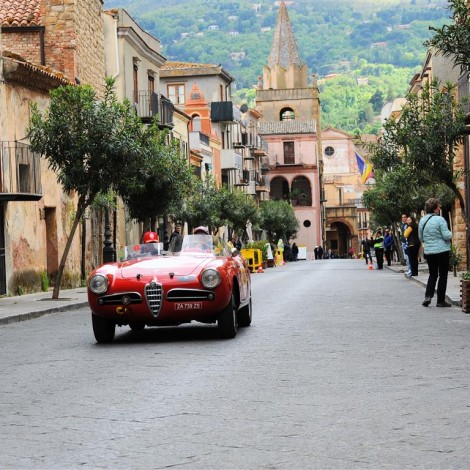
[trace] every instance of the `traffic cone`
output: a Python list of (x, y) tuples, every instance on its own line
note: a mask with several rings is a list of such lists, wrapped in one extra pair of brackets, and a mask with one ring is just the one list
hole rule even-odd
[(257, 273), (264, 273), (263, 267), (261, 266), (259, 266), (257, 270)]
[(372, 262), (373, 261), (371, 261), (368, 267), (369, 270), (373, 270), (374, 268)]

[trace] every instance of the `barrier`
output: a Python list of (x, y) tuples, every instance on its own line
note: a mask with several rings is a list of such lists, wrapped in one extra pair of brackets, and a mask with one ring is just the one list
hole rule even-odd
[(252, 273), (256, 272), (259, 267), (262, 266), (262, 254), (261, 250), (257, 249), (242, 249), (240, 254), (244, 257), (248, 264), (249, 269)]
[(284, 263), (283, 257), (283, 253), (282, 251), (277, 249), (275, 252), (275, 265), (278, 266), (282, 266)]

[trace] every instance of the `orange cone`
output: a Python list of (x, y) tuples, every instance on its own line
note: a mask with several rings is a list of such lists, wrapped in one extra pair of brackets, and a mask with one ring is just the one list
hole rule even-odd
[(257, 273), (264, 273), (264, 271), (262, 267), (263, 266), (259, 266), (257, 270)]
[(373, 261), (371, 261), (368, 267), (369, 270), (373, 270), (374, 268), (372, 262)]

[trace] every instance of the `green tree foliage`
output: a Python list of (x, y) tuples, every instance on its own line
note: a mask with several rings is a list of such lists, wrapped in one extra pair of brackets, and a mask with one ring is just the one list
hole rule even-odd
[(252, 196), (236, 189), (233, 192), (223, 187), (222, 192), (222, 216), (230, 227), (238, 234), (244, 234), (248, 223), (256, 224), (259, 218), (259, 210)]
[(446, 24), (439, 28), (431, 26), (429, 29), (435, 33), (433, 37), (426, 42), (426, 46), (435, 48), (435, 49), (446, 57), (453, 57), (454, 63), (461, 66), (462, 70), (468, 70), (470, 63), (470, 12), (469, 5), (467, 0), (448, 0), (448, 9), (450, 10), (453, 21), (451, 24)]
[(190, 196), (186, 199), (180, 207), (174, 207), (173, 213), (176, 219), (187, 222), (190, 227), (196, 227), (201, 225), (209, 227), (211, 232), (215, 233), (220, 226), (224, 225), (225, 221), (223, 217), (222, 207), (224, 195), (217, 187), (214, 181), (210, 179), (203, 181), (196, 179), (194, 181), (194, 190)]
[[(378, 132), (379, 125), (375, 119), (359, 120), (360, 113), (365, 111), (371, 97), (379, 90), (388, 100), (405, 95), (410, 79), (422, 64), (426, 52), (422, 43), (430, 37), (429, 26), (438, 27), (449, 22), (448, 13), (440, 3), (426, 0), (416, 0), (413, 4), (399, 0), (315, 0), (297, 0), (287, 7), (302, 60), (306, 63), (310, 71), (318, 74), (320, 78), (335, 73), (349, 77), (370, 79), (368, 86), (360, 86), (353, 80), (339, 84), (333, 79), (321, 86), (322, 121), (325, 125), (349, 131), (358, 128), (365, 132)], [(252, 91), (268, 60), (278, 9), (268, 2), (259, 2), (260, 8), (254, 11), (254, 4), (248, 0), (221, 1), (217, 0), (191, 0), (167, 1), (164, 5), (148, 0), (106, 0), (106, 7), (125, 7), (145, 29), (162, 41), (164, 55), (170, 60), (220, 64), (235, 78), (237, 91), (245, 90), (241, 101), (254, 105), (253, 95), (247, 95), (246, 89)], [(376, 70), (361, 70), (363, 62), (379, 67), (389, 67), (388, 71), (375, 75)], [(245, 52), (245, 58), (241, 60), (232, 59), (231, 52)], [(385, 48), (371, 46), (376, 43), (387, 43)], [(219, 29), (213, 32), (207, 28), (216, 24)], [(234, 31), (239, 35), (231, 36)]]
[(32, 110), (28, 132), (32, 150), (43, 155), (48, 161), (50, 167), (57, 175), (58, 181), (66, 192), (75, 191), (78, 195), (77, 209), (70, 233), (59, 266), (58, 274), (53, 293), (53, 298), (58, 298), (61, 281), (66, 261), (76, 230), (85, 210), (94, 200), (98, 193), (107, 191), (128, 175), (134, 171), (133, 162), (139, 158), (141, 150), (142, 125), (128, 102), (122, 103), (118, 102), (113, 91), (113, 80), (107, 80), (104, 99), (100, 102), (91, 86), (67, 86), (51, 91), (51, 100), (47, 112), (42, 115), (36, 104), (32, 104)]
[(260, 217), (260, 227), (266, 231), (270, 240), (275, 242), (281, 237), (285, 242), (295, 237), (299, 228), (299, 223), (295, 215), (295, 213), (290, 203), (283, 200), (270, 200), (262, 203), (260, 209), (261, 212)]
[(422, 209), (425, 199), (432, 196), (440, 198), (450, 209), (450, 203), (454, 198), (458, 198), (464, 219), (467, 221), (465, 202), (457, 183), (462, 173), (454, 169), (454, 161), (457, 148), (463, 137), (464, 125), (464, 115), (460, 106), (455, 100), (451, 83), (441, 90), (435, 81), (425, 86), (420, 94), (409, 94), (399, 119), (392, 117), (385, 122), (383, 135), (380, 141), (369, 146), (370, 157), (373, 163), (376, 180), (376, 187), (364, 193), (363, 198), (366, 205), (373, 213), (377, 220), (389, 224), (399, 218), (401, 211), (416, 212)]
[(135, 164), (136, 172), (125, 179), (121, 178), (115, 186), (116, 190), (122, 197), (128, 208), (130, 217), (141, 222), (148, 222), (151, 228), (157, 218), (171, 212), (176, 207), (180, 207), (192, 191), (194, 178), (187, 159), (180, 152), (179, 144), (175, 141), (168, 143), (168, 132), (159, 129), (155, 121), (151, 126), (146, 129), (143, 135), (143, 150)]

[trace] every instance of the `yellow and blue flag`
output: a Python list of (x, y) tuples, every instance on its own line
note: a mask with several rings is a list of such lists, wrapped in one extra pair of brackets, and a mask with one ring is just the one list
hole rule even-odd
[(374, 177), (373, 165), (362, 157), (356, 149), (355, 152), (358, 168), (361, 175), (361, 183), (365, 183), (369, 178)]

